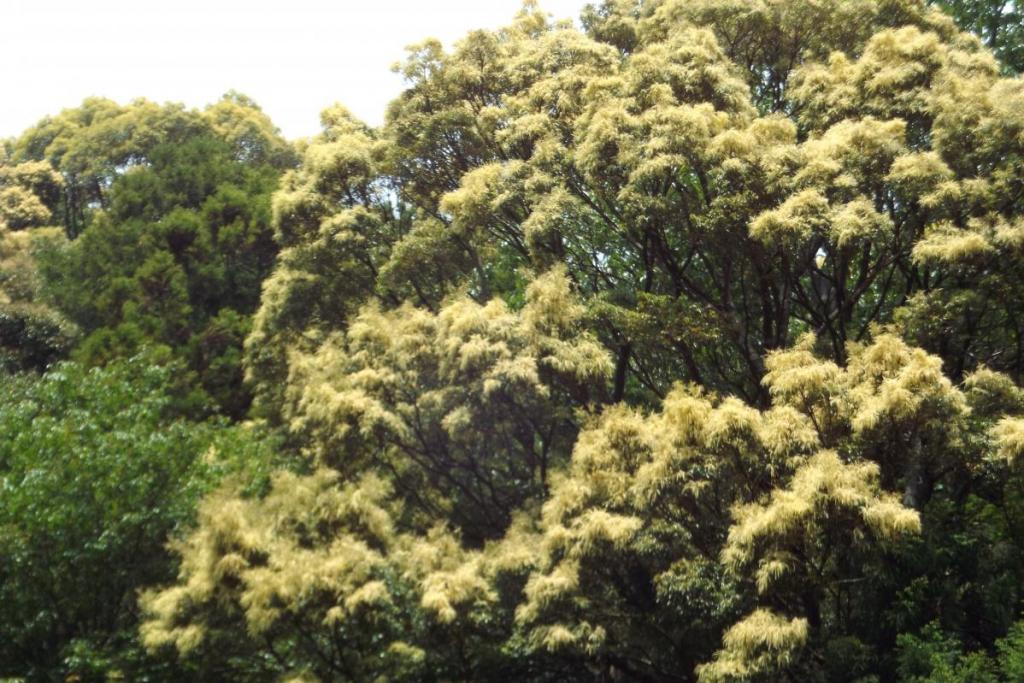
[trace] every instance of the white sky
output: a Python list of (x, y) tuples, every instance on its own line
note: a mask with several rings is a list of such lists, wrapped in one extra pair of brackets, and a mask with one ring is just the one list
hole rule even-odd
[[(196, 108), (214, 101), (231, 88), (253, 97), (290, 139), (317, 133), (319, 111), (338, 100), (370, 124), (381, 124), (386, 103), (401, 91), (401, 80), (388, 67), (403, 58), (405, 46), (434, 36), (449, 45), (474, 28), (494, 28), (507, 24), (522, 5), (519, 0), (0, 0), (0, 138), (17, 135), (42, 117), (79, 104), (88, 95), (104, 96), (123, 103), (136, 97), (181, 102)], [(558, 18), (576, 18), (587, 0), (541, 0), (541, 7)]]

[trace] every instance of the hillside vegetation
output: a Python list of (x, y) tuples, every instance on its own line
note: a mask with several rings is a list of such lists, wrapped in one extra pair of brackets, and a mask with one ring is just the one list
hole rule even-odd
[(340, 104), (324, 110), (318, 136), (289, 143), (253, 101), (234, 91), (205, 109), (89, 98), (0, 145), (0, 676), (35, 681), (529, 681), (971, 683), (1024, 680), (1024, 86), (1024, 20), (1016, 4), (898, 0), (609, 0), (586, 7), (579, 25), (555, 21), (530, 1), (505, 29), (471, 32), (449, 50), (433, 39), (412, 47), (398, 68), (406, 83), (378, 129), (358, 121)]

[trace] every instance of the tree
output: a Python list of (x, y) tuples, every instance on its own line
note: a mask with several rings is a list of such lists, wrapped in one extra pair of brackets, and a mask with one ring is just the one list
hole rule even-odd
[(44, 370), (48, 364), (67, 356), (79, 336), (77, 327), (46, 300), (35, 254), (47, 245), (60, 242), (60, 229), (52, 227), (53, 211), (58, 205), (63, 188), (63, 178), (46, 161), (29, 161), (17, 164), (12, 163), (3, 149), (0, 153), (0, 372), (15, 372), (23, 370)]
[(281, 475), (269, 496), (252, 501), (225, 490), (205, 506), (198, 526), (180, 547), (183, 575), (147, 597), (146, 643), (190, 654), (234, 636), (275, 672), (305, 679), (428, 678), (611, 681), (890, 681), (937, 672), (930, 655), (905, 666), (933, 621), (955, 644), (934, 647), (955, 674), (984, 676), (998, 670), (981, 651), (1015, 646), (1010, 630), (1022, 613), (1021, 417), (1018, 250), (1021, 211), (1019, 79), (1006, 78), (989, 49), (921, 0), (802, 1), (609, 0), (584, 12), (584, 31), (552, 22), (531, 3), (504, 30), (472, 32), (447, 53), (436, 40), (415, 46), (400, 70), (408, 84), (377, 131), (332, 107), (272, 202), (281, 258), (267, 282), (245, 353), (260, 411), (310, 458), (312, 476)]
[(531, 283), (523, 309), (515, 314), (498, 299), (484, 306), (465, 300), (452, 300), (435, 315), (406, 306), (387, 313), (369, 306), (353, 319), (345, 337), (329, 338), (313, 355), (292, 357), (287, 415), (292, 431), (308, 434), (309, 448), (318, 461), (346, 474), (373, 466), (388, 472), (407, 507), (432, 519), (447, 519), (461, 530), (465, 541), (474, 545), (502, 535), (516, 510), (547, 492), (551, 472), (564, 462), (577, 432), (576, 415), (566, 407), (591, 402), (610, 369), (605, 351), (588, 335), (580, 333), (582, 313), (563, 275), (555, 270)]
[(1020, 4), (1014, 0), (1008, 2), (967, 0), (941, 0), (934, 3), (952, 15), (960, 27), (979, 36), (1000, 60), (1008, 71), (1019, 74), (1024, 69), (1024, 17)]
[[(943, 219), (948, 206), (936, 206), (932, 215), (920, 212), (920, 198), (975, 176), (950, 136), (928, 134), (953, 124), (953, 113), (978, 110), (953, 84), (972, 82), (989, 89), (999, 82), (997, 65), (944, 17), (910, 1), (883, 11), (869, 2), (829, 9), (798, 2), (765, 4), (667, 2), (641, 6), (609, 4), (588, 14), (590, 36), (545, 23), (541, 13), (525, 13), (509, 30), (472, 34), (449, 56), (430, 42), (414, 50), (404, 69), (410, 88), (391, 105), (379, 156), (377, 188), (392, 183), (412, 208), (383, 215), (371, 266), (377, 288), (434, 307), (462, 281), (481, 302), (496, 294), (515, 300), (526, 287), (518, 268), (540, 270), (563, 262), (594, 313), (596, 331), (616, 357), (615, 397), (656, 402), (679, 377), (765, 405), (762, 354), (792, 342), (801, 330), (813, 329), (841, 363), (847, 341), (866, 338), (872, 321), (891, 321), (895, 309), (924, 287), (925, 277), (910, 251), (926, 225)], [(633, 44), (602, 43), (603, 26), (612, 19), (632, 28)], [(885, 81), (910, 59), (923, 65), (908, 81)], [(324, 188), (324, 195), (346, 200), (344, 188)]]
[[(242, 387), (241, 348), (258, 301), (261, 283), (270, 271), (277, 252), (270, 225), (270, 196), (281, 167), (290, 162), (290, 149), (252, 101), (236, 94), (200, 113), (169, 106), (161, 109), (142, 101), (110, 112), (100, 122), (86, 115), (99, 103), (89, 101), (78, 110), (65, 111), (58, 121), (45, 121), (22, 137), (18, 148), (27, 156), (43, 146), (65, 174), (67, 186), (80, 195), (94, 188), (94, 198), (70, 212), (77, 216), (64, 227), (76, 239), (40, 251), (40, 270), (49, 299), (86, 333), (74, 357), (92, 365), (138, 353), (145, 345), (161, 347), (196, 374), (196, 411), (217, 411), (241, 419), (250, 401)], [(89, 159), (89, 170), (72, 171), (79, 156)], [(106, 145), (109, 136), (123, 142), (122, 147)], [(72, 127), (68, 121), (86, 119)], [(85, 182), (79, 173), (91, 175)]]
[(104, 98), (88, 98), (78, 107), (64, 110), (57, 116), (45, 118), (15, 140), (10, 157), (13, 162), (48, 161), (63, 177), (63, 196), (59, 204), (59, 213), (69, 237), (76, 237), (85, 227), (92, 212), (110, 206), (108, 191), (115, 180), (131, 168), (147, 166), (156, 147), (183, 143), (197, 136), (211, 135), (227, 142), (235, 159), (241, 163), (270, 164), (282, 169), (291, 164), (293, 158), (277, 130), (251, 99), (232, 91), (204, 112), (189, 111), (179, 104), (159, 105), (142, 98), (123, 106)]
[(63, 186), (62, 178), (45, 162), (26, 162), (14, 166), (0, 165), (0, 224), (12, 230), (19, 230), (24, 228), (51, 225), (52, 209), (57, 203)]
[(64, 238), (57, 228), (38, 228), (16, 232), (5, 229), (0, 224), (0, 372), (11, 373), (26, 370), (43, 370), (52, 363), (68, 355), (79, 336), (77, 327), (45, 301), (41, 291), (42, 287), (34, 254), (43, 244)]
[(408, 228), (409, 218), (389, 194), (386, 186), (379, 180), (374, 159), (374, 134), (340, 106), (322, 112), (323, 133), (312, 140), (302, 152), (303, 163), (297, 169), (284, 173), (273, 201), (274, 237), (281, 250), (275, 268), (264, 284), (259, 308), (253, 320), (253, 331), (246, 343), (246, 371), (259, 414), (280, 421), (287, 370), (287, 349), (297, 346), (306, 350), (315, 350), (316, 343), (303, 340), (306, 332), (314, 339), (343, 324), (374, 291), (380, 268), (386, 263), (392, 246)]
[[(143, 639), (152, 648), (173, 644), (184, 656), (202, 652), (202, 645), (238, 639), (239, 632), (250, 633), (253, 643), (265, 652), (263, 674), (290, 674), (293, 681), (314, 676), (321, 679), (372, 680), (382, 676), (399, 679), (449, 675), (470, 678), (479, 662), (465, 661), (451, 639), (469, 631), (460, 629), (440, 638), (430, 632), (453, 620), (456, 607), (465, 619), (486, 621), (488, 615), (473, 603), (486, 602), (487, 586), (467, 572), (456, 575), (446, 570), (463, 559), (457, 541), (439, 528), (423, 539), (402, 533), (396, 528), (396, 518), (402, 515), (401, 504), (391, 499), (388, 484), (371, 474), (344, 484), (332, 470), (320, 469), (306, 477), (278, 473), (269, 494), (261, 500), (241, 501), (228, 490), (206, 500), (200, 510), (200, 528), (181, 547), (183, 585), (144, 596), (143, 605), (151, 618), (142, 627)], [(425, 608), (430, 600), (420, 581), (456, 576), (459, 599), (443, 603), (453, 616), (445, 619), (430, 618)], [(261, 661), (254, 657), (246, 663), (251, 667)]]
[(174, 416), (168, 389), (172, 367), (153, 367), (139, 357), (92, 369), (74, 363), (58, 363), (40, 378), (30, 373), (6, 378), (0, 401), (0, 538), (0, 674), (39, 680), (64, 680), (64, 676), (99, 681), (116, 672), (131, 677), (188, 675), (169, 662), (146, 658), (135, 636), (136, 590), (174, 577), (174, 561), (163, 546), (191, 519), (198, 498), (229, 472), (255, 487), (275, 461), (252, 428), (229, 428), (219, 423), (190, 423)]

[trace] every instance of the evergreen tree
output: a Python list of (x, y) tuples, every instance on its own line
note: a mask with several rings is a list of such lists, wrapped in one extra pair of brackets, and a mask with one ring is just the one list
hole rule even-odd
[(506, 29), (472, 32), (447, 53), (436, 40), (414, 46), (400, 70), (408, 84), (376, 131), (334, 107), (273, 200), (281, 258), (266, 287), (245, 352), (260, 411), (308, 456), (314, 475), (281, 475), (265, 499), (240, 499), (227, 488), (207, 502), (198, 527), (179, 549), (184, 567), (179, 584), (147, 594), (146, 644), (201, 658), (204, 644), (241, 637), (294, 680), (867, 681), (988, 679), (1014, 670), (1021, 605), (1020, 414), (1016, 232), (1020, 222), (1021, 89), (981, 41), (920, 0), (608, 1), (584, 11), (584, 31), (552, 22), (530, 3)]

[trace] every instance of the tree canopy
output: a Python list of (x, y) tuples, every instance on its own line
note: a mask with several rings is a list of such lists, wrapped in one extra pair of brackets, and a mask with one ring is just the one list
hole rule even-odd
[[(147, 597), (146, 643), (191, 652), (216, 626), (227, 603), (292, 675), (320, 679), (513, 677), (534, 680), (894, 680), (940, 635), (972, 651), (994, 648), (1020, 614), (1016, 507), (1005, 497), (1019, 482), (1014, 455), (1020, 377), (1016, 234), (1020, 226), (1020, 87), (977, 37), (962, 32), (950, 17), (915, 1), (841, 3), (668, 0), (590, 5), (579, 30), (528, 5), (506, 29), (471, 33), (447, 52), (434, 40), (415, 46), (399, 69), (408, 84), (376, 131), (335, 107), (273, 198), (275, 230), (283, 249), (245, 348), (259, 414), (279, 426), (316, 468), (311, 478), (278, 478), (272, 494), (225, 521), (212, 512), (234, 506), (224, 492), (182, 550), (181, 584)], [(422, 558), (421, 544), (448, 549), (441, 564)], [(298, 576), (297, 554), (310, 553), (308, 574)], [(356, 498), (381, 508), (357, 513)]]
[(63, 670), (85, 678), (102, 680), (112, 673), (134, 679), (147, 676), (164, 679), (191, 675), (169, 662), (147, 661), (136, 636), (136, 592), (153, 583), (174, 578), (165, 543), (192, 518), (197, 499), (226, 475), (234, 472), (241, 485), (257, 486), (274, 458), (252, 429), (217, 423), (193, 423), (175, 414), (173, 397), (168, 393), (172, 368), (156, 367), (142, 357), (91, 369), (71, 362), (54, 365), (42, 378), (28, 373), (5, 381), (0, 397), (0, 595), (0, 675), (19, 674), (34, 680), (52, 680)]
[(42, 122), (2, 148), (0, 178), (0, 350), (14, 389), (7, 409), (13, 446), (1, 452), (0, 559), (9, 596), (1, 675), (313, 681), (971, 682), (1019, 679), (1024, 669), (1024, 126), (1019, 17), (1015, 4), (913, 0), (607, 0), (587, 6), (578, 24), (554, 21), (531, 1), (502, 29), (473, 31), (449, 48), (427, 39), (395, 67), (406, 83), (380, 127), (366, 126), (340, 104), (323, 111), (319, 135), (288, 144), (251, 100), (235, 92), (205, 109), (93, 99)]
[(245, 415), (250, 399), (242, 386), (241, 347), (259, 300), (260, 284), (272, 268), (277, 251), (270, 223), (270, 194), (281, 171), (293, 163), (294, 153), (260, 109), (247, 97), (232, 92), (202, 112), (140, 100), (124, 106), (95, 98), (35, 125), (14, 142), (9, 166), (0, 166), (0, 178), (10, 178), (13, 192), (8, 226), (10, 230), (60, 222), (69, 241), (49, 241), (36, 251), (34, 260), (48, 299), (81, 330), (83, 337), (73, 356), (92, 365), (135, 355), (145, 346), (158, 346), (196, 375), (193, 400), (197, 412), (219, 412), (239, 418)]

